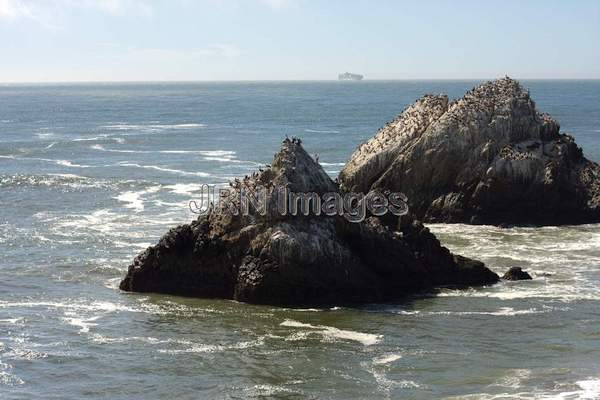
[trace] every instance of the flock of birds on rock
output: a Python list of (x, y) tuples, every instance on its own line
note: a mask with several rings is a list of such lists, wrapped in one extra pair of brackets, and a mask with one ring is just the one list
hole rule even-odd
[[(484, 112), (486, 117), (491, 117), (494, 113), (499, 98), (525, 97), (529, 97), (529, 92), (523, 89), (518, 82), (506, 76), (502, 79), (480, 85), (467, 91), (463, 97), (453, 101), (449, 104), (447, 109), (454, 111), (445, 113), (448, 123), (456, 125), (465, 124), (475, 124), (480, 112)], [(424, 122), (417, 104), (413, 103), (391, 121), (379, 129), (377, 134), (370, 140), (359, 145), (358, 149), (359, 153), (367, 156), (388, 146), (390, 142), (395, 143), (397, 135), (412, 131), (410, 127), (418, 128)], [(438, 101), (439, 96), (429, 94), (422, 97), (418, 102)]]

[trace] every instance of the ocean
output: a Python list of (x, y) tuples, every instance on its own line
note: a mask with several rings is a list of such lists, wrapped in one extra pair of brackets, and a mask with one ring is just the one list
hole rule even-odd
[[(202, 184), (223, 184), (269, 163), (286, 135), (300, 137), (309, 154), (318, 154), (322, 165), (334, 178), (356, 147), (413, 101), (425, 93), (445, 93), (456, 99), (479, 81), (367, 81), (359, 82), (283, 82), (0, 85), (0, 399), (130, 399), (163, 398), (185, 399), (306, 398), (501, 399), (508, 398), (599, 399), (600, 391), (600, 225), (502, 229), (490, 226), (429, 224), (443, 244), (455, 252), (480, 259), (499, 274), (516, 264), (532, 274), (534, 281), (505, 282), (489, 287), (419, 295), (400, 303), (317, 309), (292, 309), (152, 294), (134, 294), (119, 292), (118, 285), (133, 257), (172, 227), (194, 219), (187, 202), (197, 198)], [(600, 81), (524, 81), (539, 109), (556, 117), (563, 132), (572, 133), (588, 158), (600, 162)]]

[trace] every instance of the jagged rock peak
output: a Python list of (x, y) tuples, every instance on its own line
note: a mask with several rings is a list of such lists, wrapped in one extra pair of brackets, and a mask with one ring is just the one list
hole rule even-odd
[(494, 97), (499, 98), (511, 99), (512, 98), (520, 98), (529, 99), (529, 91), (523, 88), (523, 87), (518, 81), (506, 76), (506, 77), (494, 80), (488, 81), (475, 87), (467, 92), (464, 96), (465, 99), (475, 98), (478, 99), (485, 99)]
[(337, 187), (330, 177), (323, 169), (305, 150), (301, 144), (301, 140), (296, 138), (290, 139), (286, 138), (283, 142), (280, 151), (275, 155), (272, 167), (271, 166), (274, 176), (273, 180), (278, 184), (288, 184), (291, 190), (299, 192), (311, 192), (321, 193), (337, 191)]
[(572, 137), (560, 133), (560, 126), (553, 118), (538, 111), (527, 90), (515, 80), (508, 77), (484, 83), (468, 91), (463, 97), (449, 103), (445, 96), (424, 96), (379, 130), (376, 135), (357, 149), (339, 175), (342, 190), (366, 192), (371, 189), (402, 191), (407, 195), (412, 212), (420, 219), (432, 222), (455, 222), (501, 224), (531, 224), (538, 225), (593, 222), (600, 221), (600, 169), (597, 164), (586, 159)]
[[(218, 225), (224, 227), (234, 224), (240, 225), (255, 223), (259, 220), (283, 220), (287, 216), (278, 214), (278, 197), (282, 188), (287, 188), (288, 192), (301, 193), (315, 193), (320, 194), (339, 191), (338, 186), (316, 161), (307, 153), (301, 144), (301, 140), (296, 138), (291, 139), (286, 138), (283, 142), (279, 151), (275, 154), (273, 163), (264, 167), (241, 178), (236, 178), (229, 183), (230, 191), (228, 198), (220, 198), (220, 206), (213, 209), (208, 217), (212, 220), (219, 220)], [(266, 202), (266, 214), (258, 213), (255, 208), (250, 207), (248, 215), (235, 215), (231, 214), (232, 209), (240, 210), (240, 192), (243, 190), (258, 197), (264, 191)]]

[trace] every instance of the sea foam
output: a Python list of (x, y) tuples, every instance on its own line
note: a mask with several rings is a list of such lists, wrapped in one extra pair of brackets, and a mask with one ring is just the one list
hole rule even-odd
[(371, 334), (348, 330), (342, 330), (334, 327), (318, 325), (313, 325), (292, 320), (287, 319), (280, 324), (282, 326), (296, 328), (302, 328), (311, 330), (307, 334), (307, 336), (313, 334), (321, 335), (326, 341), (347, 340), (359, 342), (366, 346), (374, 345), (382, 339), (382, 335)]
[(116, 165), (120, 166), (133, 167), (147, 169), (151, 169), (163, 172), (185, 175), (193, 176), (208, 177), (211, 175), (204, 172), (192, 172), (175, 169), (170, 168), (166, 168), (153, 165), (141, 165), (136, 163), (122, 162)]

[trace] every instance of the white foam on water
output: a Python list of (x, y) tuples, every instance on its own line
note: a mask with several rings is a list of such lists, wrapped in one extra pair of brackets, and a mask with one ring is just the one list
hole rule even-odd
[(340, 133), (340, 131), (336, 130), (323, 130), (309, 129), (305, 129), (305, 132), (310, 133)]
[(230, 158), (224, 157), (214, 157), (210, 156), (212, 157), (203, 157), (203, 160), (208, 161), (227, 162), (237, 163), (241, 163), (241, 161)]
[(549, 312), (549, 310), (543, 311), (545, 310), (537, 310), (532, 308), (528, 309), (520, 310), (516, 310), (511, 307), (501, 307), (498, 311), (486, 312), (467, 312), (469, 311), (462, 312), (458, 312), (458, 315), (481, 315), (504, 316), (513, 316), (522, 315), (537, 314)]
[(241, 350), (253, 347), (261, 346), (265, 343), (262, 337), (255, 340), (240, 342), (228, 345), (216, 345), (196, 343), (185, 341), (174, 341), (178, 343), (190, 345), (184, 349), (159, 349), (158, 352), (168, 354), (199, 353), (208, 353), (221, 352), (231, 350)]
[(59, 142), (52, 142), (51, 144), (45, 147), (46, 150), (51, 148)]
[(153, 165), (141, 165), (136, 163), (122, 162), (116, 165), (120, 166), (133, 167), (145, 169), (150, 169), (159, 171), (164, 172), (172, 173), (181, 175), (192, 176), (209, 177), (210, 174), (203, 172), (192, 172), (175, 169), (161, 167)]
[(142, 150), (120, 149), (108, 149), (99, 144), (95, 144), (90, 146), (91, 149), (96, 150), (108, 152), (121, 153), (146, 154), (188, 154), (205, 155), (212, 152), (197, 150)]
[[(4, 356), (13, 360), (17, 359), (20, 360), (25, 360), (29, 361), (38, 359), (47, 358), (48, 354), (44, 352), (40, 352), (30, 349), (23, 347), (19, 347), (14, 349), (14, 346), (12, 350), (3, 354)], [(31, 345), (28, 342), (27, 345)], [(19, 343), (17, 346), (21, 346)]]
[[(62, 313), (60, 319), (73, 326), (77, 327), (80, 333), (89, 333), (91, 328), (98, 325), (95, 321), (108, 315), (125, 312), (155, 315), (169, 315), (194, 316), (218, 313), (220, 311), (207, 308), (191, 307), (186, 305), (169, 302), (163, 302), (158, 304), (147, 302), (147, 298), (139, 298), (137, 304), (123, 304), (106, 301), (94, 301), (90, 302), (85, 299), (67, 299), (60, 301), (18, 301), (12, 302), (0, 301), (0, 309), (25, 308), (57, 311)], [(239, 348), (243, 348), (243, 344), (238, 344)], [(185, 344), (190, 345), (187, 341)]]
[[(282, 386), (273, 385), (265, 384), (259, 384), (245, 389), (246, 392), (249, 392), (249, 398), (279, 398), (281, 395), (284, 399), (292, 395), (302, 395), (302, 391), (296, 390)], [(292, 383), (298, 383), (297, 381)]]
[(84, 168), (89, 168), (92, 166), (76, 164), (71, 161), (67, 160), (55, 159), (40, 158), (34, 157), (17, 157), (13, 155), (9, 155), (7, 156), (0, 156), (0, 158), (8, 158), (18, 160), (23, 160), (42, 161), (47, 162), (54, 163), (61, 166), (71, 167)]
[(383, 365), (392, 363), (397, 360), (402, 358), (402, 355), (398, 354), (387, 354), (389, 355), (384, 355), (373, 359), (373, 364), (378, 365)]
[(75, 142), (91, 142), (97, 140), (106, 140), (108, 137), (108, 135), (99, 135), (101, 136), (82, 137), (73, 139), (72, 141)]
[(126, 134), (120, 133), (113, 133), (111, 134), (102, 134), (94, 136), (90, 136), (78, 137), (71, 140), (74, 142), (99, 141), (112, 141), (121, 144), (125, 143), (125, 138), (119, 136), (127, 136)]
[[(204, 124), (192, 123), (186, 123), (182, 124), (169, 125), (170, 128), (171, 127), (175, 129), (182, 129), (199, 127), (203, 127), (205, 126)], [(166, 125), (161, 125), (164, 126)]]
[(583, 399), (600, 399), (600, 379), (588, 379), (586, 380), (577, 381), (576, 384), (580, 386), (582, 390), (581, 397)]
[(133, 209), (136, 212), (140, 212), (144, 210), (144, 203), (141, 197), (141, 193), (137, 192), (129, 191), (130, 192), (125, 192), (115, 197), (117, 200), (126, 203), (124, 207)]
[(391, 310), (392, 313), (403, 315), (430, 316), (443, 315), (452, 316), (454, 315), (459, 316), (478, 315), (501, 316), (513, 316), (546, 313), (553, 311), (549, 308), (542, 310), (538, 310), (533, 308), (520, 310), (516, 310), (511, 307), (502, 307), (495, 311), (440, 311), (400, 310)]
[(418, 389), (422, 387), (420, 384), (412, 380), (405, 379), (396, 381), (388, 378), (386, 375), (389, 363), (373, 363), (361, 362), (361, 366), (374, 377), (378, 387), (378, 389), (384, 392), (390, 392), (393, 388), (408, 389)]
[(126, 248), (137, 248), (143, 250), (144, 250), (152, 245), (152, 243), (146, 242), (137, 242), (131, 243), (127, 242), (114, 241), (114, 243), (117, 247)]
[(503, 377), (493, 384), (491, 386), (507, 387), (516, 389), (522, 386), (524, 380), (529, 379), (533, 371), (526, 369), (515, 369), (507, 371), (507, 375)]
[(76, 323), (78, 319), (84, 322), (94, 322), (97, 318), (116, 313), (137, 313), (153, 315), (185, 316), (190, 317), (203, 316), (209, 314), (222, 314), (223, 311), (214, 309), (209, 307), (196, 307), (169, 301), (163, 301), (159, 303), (150, 302), (148, 297), (131, 296), (128, 300), (122, 303), (107, 301), (93, 301), (87, 298), (67, 299), (62, 299), (59, 301), (4, 301), (0, 300), (0, 309), (25, 308), (31, 309), (52, 310), (62, 313), (61, 317), (75, 318)]
[(600, 288), (595, 283), (594, 268), (600, 261), (600, 224), (592, 224), (572, 226), (554, 226), (534, 228), (525, 227), (503, 228), (492, 226), (478, 226), (459, 224), (429, 224), (428, 226), (441, 242), (453, 252), (478, 259), (486, 263), (488, 267), (501, 275), (511, 266), (521, 266), (534, 277), (534, 281), (506, 282), (480, 289), (460, 290), (443, 290), (440, 296), (485, 297), (509, 300), (535, 298), (556, 300), (566, 303), (582, 300), (600, 300)]
[(103, 125), (99, 127), (99, 128), (111, 130), (129, 130), (138, 129), (142, 127), (142, 125), (122, 124), (116, 124), (112, 125)]
[(156, 152), (159, 152), (157, 153), (172, 154), (201, 154), (200, 151), (196, 150), (161, 150)]
[(0, 301), (0, 308), (40, 308), (61, 309), (65, 309), (89, 311), (102, 311), (106, 312), (129, 311), (137, 311), (137, 310), (125, 305), (103, 301), (96, 301), (89, 303), (79, 303), (69, 300), (61, 302), (59, 301), (18, 301), (16, 302)]
[[(46, 186), (50, 187), (59, 186), (63, 186), (75, 189), (100, 188), (111, 188), (115, 186), (115, 183), (100, 179), (92, 178), (80, 175), (68, 173), (50, 173), (45, 175), (23, 175), (1, 176), (0, 179), (0, 185), (15, 186)], [(40, 213), (36, 213), (35, 216), (40, 216)]]
[(132, 209), (136, 212), (140, 212), (144, 210), (144, 201), (141, 197), (147, 194), (155, 193), (160, 190), (161, 186), (153, 186), (141, 191), (127, 191), (120, 194), (114, 198), (122, 202), (126, 203), (124, 207)]
[(24, 319), (21, 317), (17, 318), (12, 318), (4, 319), (0, 319), (0, 323), (6, 323), (15, 324), (18, 322), (22, 321)]
[(346, 164), (344, 163), (330, 163), (324, 162), (320, 162), (318, 163), (322, 166), (343, 166)]
[(181, 130), (197, 128), (206, 126), (204, 124), (194, 123), (168, 124), (122, 124), (104, 125), (99, 127), (102, 129), (122, 131), (142, 130), (153, 131), (168, 130), (172, 129), (177, 130)]
[(9, 371), (12, 370), (13, 366), (9, 364), (5, 363), (0, 360), (0, 385), (11, 386), (23, 385), (25, 383), (22, 379), (15, 375), (10, 373)]
[(72, 179), (87, 179), (89, 178), (80, 175), (68, 173), (50, 173), (47, 175), (54, 176)]
[[(64, 173), (51, 173), (44, 175), (22, 175), (0, 176), (0, 186), (7, 186), (24, 187), (29, 186), (61, 187), (65, 187), (77, 190), (92, 188), (112, 188), (116, 186), (116, 183), (100, 179), (92, 178), (74, 174)], [(33, 215), (37, 217), (42, 216), (40, 212)]]
[(59, 165), (70, 167), (85, 168), (89, 168), (90, 166), (85, 165), (75, 164), (71, 161), (67, 160), (55, 160), (55, 162)]
[(35, 135), (39, 138), (46, 138), (51, 137), (55, 135), (55, 134), (50, 132), (48, 133), (38, 133)]
[(185, 201), (181, 202), (167, 202), (160, 200), (153, 200), (153, 203), (157, 205), (157, 206), (173, 208), (178, 209), (187, 209), (189, 206), (189, 202)]
[(33, 160), (43, 161), (47, 162), (51, 162), (61, 166), (63, 166), (75, 168), (89, 168), (92, 166), (86, 165), (84, 165), (76, 164), (69, 160), (53, 159), (40, 158), (36, 158), (22, 157), (22, 159)]
[(210, 151), (198, 151), (198, 154), (203, 155), (203, 160), (237, 164), (246, 164), (250, 165), (259, 166), (263, 164), (253, 161), (238, 160), (236, 157), (236, 152), (228, 150), (212, 150)]
[(150, 344), (164, 343), (168, 341), (161, 341), (160, 339), (152, 337), (139, 337), (135, 336), (131, 337), (119, 337), (115, 338), (109, 337), (104, 336), (98, 333), (93, 333), (89, 335), (89, 336), (92, 341), (99, 344), (120, 343), (131, 341), (139, 341)]
[(377, 343), (382, 339), (382, 335), (371, 334), (347, 330), (342, 330), (334, 327), (319, 325), (313, 325), (292, 320), (286, 319), (279, 325), (287, 327), (310, 329), (310, 331), (304, 333), (306, 338), (312, 334), (321, 335), (326, 341), (335, 341), (339, 339), (344, 340), (355, 341), (367, 346), (373, 345)]
[[(170, 190), (170, 192), (175, 194), (188, 196), (192, 196), (196, 192), (200, 191), (200, 190), (207, 185), (200, 184), (194, 183), (185, 184), (179, 183), (178, 184), (170, 185), (165, 186), (165, 188)], [(204, 191), (207, 191), (206, 187)]]
[(74, 313), (67, 311), (63, 320), (69, 324), (76, 327), (80, 328), (78, 333), (86, 333), (90, 331), (90, 327), (97, 326), (98, 324), (92, 321), (96, 321), (101, 316), (95, 316), (88, 318), (82, 318)]
[[(539, 391), (541, 390), (527, 392), (505, 393), (497, 393), (493, 394), (487, 393), (467, 394), (469, 395), (447, 397), (446, 400), (504, 400), (508, 399), (547, 400), (596, 400), (600, 399), (600, 379), (596, 378), (583, 379), (574, 383), (580, 388), (577, 390), (561, 392)], [(517, 389), (521, 387), (519, 380), (517, 379), (513, 382), (509, 382), (509, 386)]]
[[(60, 218), (50, 229), (56, 234), (71, 237), (75, 234), (84, 235), (85, 238), (91, 233), (100, 233), (110, 235), (114, 235), (115, 238), (125, 236), (135, 238), (141, 236), (141, 233), (137, 234), (128, 230), (123, 229), (131, 226), (133, 222), (130, 215), (125, 215), (117, 214), (110, 210), (106, 209), (100, 209), (88, 214), (78, 214)], [(148, 223), (144, 219), (143, 223)]]
[(220, 156), (233, 156), (237, 153), (235, 151), (225, 150), (212, 150), (208, 151), (199, 151), (198, 153), (205, 156), (219, 157)]
[(502, 300), (527, 299), (529, 298), (550, 299), (554, 299), (565, 303), (569, 303), (582, 300), (600, 300), (600, 294), (597, 289), (591, 288), (590, 289), (573, 287), (567, 288), (563, 285), (548, 285), (544, 287), (530, 289), (520, 288), (513, 288), (499, 291), (493, 288), (475, 290), (471, 289), (459, 290), (454, 290), (444, 289), (437, 295), (441, 297), (475, 297), (496, 298)]

